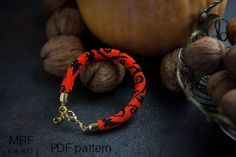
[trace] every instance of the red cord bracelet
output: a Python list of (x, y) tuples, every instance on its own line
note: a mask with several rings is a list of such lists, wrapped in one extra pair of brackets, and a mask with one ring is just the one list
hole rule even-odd
[[(133, 113), (137, 111), (137, 110), (141, 105), (143, 100), (146, 93), (146, 84), (145, 77), (142, 71), (140, 66), (138, 65), (134, 59), (125, 53), (121, 52), (118, 50), (107, 48), (99, 48), (101, 49), (92, 50), (84, 53), (78, 56), (77, 58), (71, 65), (68, 69), (65, 75), (61, 85), (61, 91), (60, 100), (61, 104), (59, 108), (60, 116), (53, 119), (53, 122), (57, 124), (66, 118), (68, 121), (72, 121), (77, 123), (84, 131), (89, 131), (108, 130), (119, 126), (124, 123), (132, 117)], [(129, 70), (134, 79), (135, 88), (134, 89), (134, 93), (130, 101), (122, 110), (115, 114), (107, 118), (101, 120), (97, 120), (97, 122), (89, 124), (90, 125), (86, 126), (80, 121), (77, 118), (73, 111), (67, 109), (66, 105), (68, 97), (68, 95), (72, 90), (74, 83), (75, 78), (76, 78), (83, 66), (91, 62), (101, 60), (107, 60), (109, 59), (115, 62), (118, 62), (125, 66), (126, 69)]]

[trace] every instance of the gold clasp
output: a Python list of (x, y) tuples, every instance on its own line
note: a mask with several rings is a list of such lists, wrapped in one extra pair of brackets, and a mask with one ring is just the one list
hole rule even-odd
[(53, 118), (53, 122), (54, 124), (58, 124), (62, 122), (65, 118), (66, 114), (67, 116), (68, 110), (64, 103), (61, 103), (61, 104), (58, 110), (59, 110), (60, 116)]
[(80, 120), (79, 121), (76, 115), (73, 111), (67, 109), (66, 104), (68, 100), (68, 94), (66, 93), (61, 93), (60, 98), (60, 103), (61, 101), (59, 108), (58, 108), (60, 115), (57, 117), (53, 118), (53, 122), (54, 124), (58, 124), (65, 120), (66, 117), (67, 121), (73, 122), (77, 124), (83, 131), (97, 131), (98, 129), (98, 125), (97, 123), (93, 123), (89, 124), (89, 126), (84, 125)]
[(53, 117), (53, 122), (54, 124), (58, 124), (62, 122), (63, 118), (62, 120), (62, 117), (55, 117), (54, 119)]
[(77, 117), (73, 111), (69, 110), (66, 115), (65, 115), (68, 121), (75, 122), (78, 120)]
[(66, 104), (68, 101), (68, 93), (61, 93), (60, 96), (59, 101), (60, 99), (60, 107), (58, 108), (60, 115), (60, 116), (53, 118), (53, 122), (54, 124), (58, 124), (62, 122), (63, 120), (64, 122), (65, 116), (68, 112), (68, 110), (66, 106)]

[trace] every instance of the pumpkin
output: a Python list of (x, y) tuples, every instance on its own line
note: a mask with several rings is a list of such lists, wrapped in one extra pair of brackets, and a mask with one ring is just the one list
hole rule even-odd
[[(129, 50), (135, 53), (146, 55), (164, 54), (178, 47), (185, 45), (193, 29), (194, 24), (199, 14), (200, 10), (207, 8), (209, 4), (216, 0), (77, 0), (78, 7), (86, 25), (95, 36), (102, 41), (115, 48)], [(223, 15), (228, 0), (224, 0), (221, 4), (215, 7), (212, 11), (212, 13)]]

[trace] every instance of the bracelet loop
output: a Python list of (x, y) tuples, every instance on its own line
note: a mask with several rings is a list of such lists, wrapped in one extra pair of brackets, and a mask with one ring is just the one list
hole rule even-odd
[[(60, 103), (61, 103), (59, 108), (60, 116), (53, 119), (54, 124), (58, 124), (66, 118), (69, 122), (70, 121), (77, 123), (83, 131), (89, 131), (108, 130), (119, 126), (129, 120), (141, 105), (143, 100), (146, 93), (146, 84), (145, 77), (142, 71), (140, 66), (138, 65), (134, 59), (125, 53), (121, 52), (118, 50), (107, 48), (102, 48), (93, 50), (82, 53), (84, 54), (79, 55), (77, 59), (70, 65), (65, 75), (61, 85)], [(120, 63), (125, 66), (126, 69), (129, 70), (134, 79), (135, 88), (134, 89), (134, 93), (129, 103), (119, 112), (107, 118), (102, 119), (90, 124), (86, 126), (80, 121), (78, 119), (74, 112), (70, 110), (66, 107), (68, 100), (68, 95), (72, 90), (76, 76), (80, 73), (82, 67), (88, 64), (93, 61), (104, 60), (108, 59)]]

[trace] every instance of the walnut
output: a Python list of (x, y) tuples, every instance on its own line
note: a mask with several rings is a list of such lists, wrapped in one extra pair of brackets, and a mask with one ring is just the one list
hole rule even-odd
[(220, 106), (219, 104), (218, 112), (223, 115), (229, 118), (232, 122), (236, 124), (236, 89), (232, 89), (234, 90), (231, 90), (224, 95), (222, 99)]
[(234, 45), (236, 42), (236, 16), (230, 20), (226, 27), (226, 30), (227, 36), (231, 44)]
[(220, 41), (216, 39), (209, 37), (202, 37), (202, 38), (196, 41), (185, 48), (184, 55), (184, 62), (191, 70), (195, 74), (196, 78), (198, 78), (203, 75), (206, 75), (214, 73), (219, 67), (221, 65), (222, 57), (224, 54), (226, 49), (224, 44)]
[(224, 56), (224, 63), (226, 68), (229, 73), (231, 78), (236, 79), (236, 67), (235, 69), (236, 63), (236, 45), (232, 47)]
[(175, 51), (166, 55), (162, 61), (161, 68), (161, 76), (163, 84), (170, 90), (175, 92), (179, 92), (181, 91), (177, 81), (176, 74), (177, 67), (178, 63), (178, 53), (179, 49), (176, 49)]
[(83, 46), (78, 38), (73, 36), (58, 36), (56, 37), (51, 39), (45, 44), (41, 50), (41, 54), (40, 55), (43, 61), (43, 65), (45, 70), (49, 73), (53, 75), (59, 76), (63, 76), (66, 71), (68, 67), (75, 58), (84, 50)]
[(224, 94), (233, 89), (236, 88), (236, 82), (229, 77), (229, 73), (228, 72), (224, 70), (225, 71), (220, 71), (212, 75), (212, 76), (208, 82), (207, 87), (208, 94), (210, 95), (212, 99), (216, 104), (220, 104), (222, 98)]
[(61, 35), (74, 35), (79, 37), (82, 36), (85, 31), (85, 25), (79, 12), (78, 13), (78, 9), (68, 7), (66, 8), (60, 9), (55, 12), (50, 18), (47, 23), (46, 30), (47, 35), (48, 39), (50, 39), (56, 36)]
[(97, 61), (90, 63), (83, 68), (82, 69), (80, 73), (80, 77), (82, 82), (93, 91), (98, 93), (107, 92), (113, 89), (119, 85), (122, 81), (124, 77), (126, 71), (124, 66), (119, 63), (115, 63), (111, 61), (105, 60), (103, 61)]

